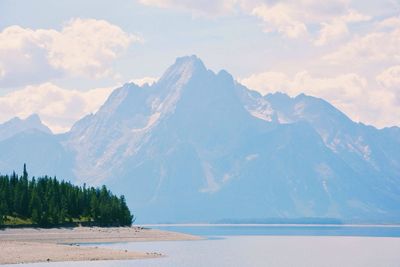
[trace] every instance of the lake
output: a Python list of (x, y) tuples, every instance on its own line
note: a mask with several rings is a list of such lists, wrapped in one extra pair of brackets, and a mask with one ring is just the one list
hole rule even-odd
[(278, 236), (282, 235), (287, 236), (359, 236), (382, 237), (400, 237), (400, 225), (337, 225), (321, 224), (317, 225), (297, 224), (216, 224), (212, 225), (204, 224), (189, 224), (185, 225), (179, 224), (171, 224), (169, 225), (146, 225), (146, 227), (179, 232), (209, 237), (210, 236), (228, 236), (259, 235)]
[(159, 252), (168, 256), (163, 258), (131, 261), (115, 261), (51, 263), (27, 264), (21, 266), (50, 267), (54, 266), (67, 267), (77, 266), (100, 267), (113, 267), (119, 266), (126, 267), (163, 266), (170, 267), (191, 266), (195, 267), (208, 266), (228, 267), (251, 266), (257, 267), (272, 266), (286, 267), (293, 266), (332, 266), (371, 267), (375, 266), (396, 267), (400, 266), (400, 226), (368, 226), (336, 225), (152, 225), (147, 227), (188, 233), (204, 236), (205, 240), (193, 241), (172, 241), (102, 244), (96, 244), (96, 246), (150, 252)]

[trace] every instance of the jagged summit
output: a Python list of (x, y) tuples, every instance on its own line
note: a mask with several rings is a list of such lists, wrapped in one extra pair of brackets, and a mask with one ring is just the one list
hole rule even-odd
[(44, 126), (44, 125), (41, 119), (40, 120), (40, 116), (36, 113), (33, 114), (29, 116), (24, 119), (25, 122), (31, 124), (29, 125), (43, 126)]
[(202, 60), (197, 57), (197, 56), (193, 55), (191, 56), (178, 57), (175, 61), (175, 63), (168, 68), (165, 73), (166, 74), (170, 73), (168, 72), (173, 72), (177, 74), (182, 74), (186, 72), (202, 71), (206, 71), (207, 70)]
[(199, 75), (203, 74), (207, 72), (207, 70), (203, 62), (199, 58), (194, 55), (188, 56), (177, 58), (174, 64), (169, 67), (164, 73), (160, 79), (157, 83), (162, 85), (166, 86), (174, 84), (182, 84), (188, 81), (191, 77), (195, 75)]
[(190, 62), (194, 63), (198, 63), (204, 66), (204, 64), (200, 58), (193, 54), (194, 55), (189, 55), (185, 56), (177, 57), (174, 64), (172, 65), (186, 63)]

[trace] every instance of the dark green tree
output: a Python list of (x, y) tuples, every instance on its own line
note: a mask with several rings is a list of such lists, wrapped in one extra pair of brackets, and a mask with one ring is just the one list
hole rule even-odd
[(0, 175), (0, 211), (1, 219), (0, 223), (4, 223), (5, 216), (18, 217), (25, 219), (30, 219), (34, 224), (46, 226), (57, 225), (73, 221), (84, 222), (89, 222), (101, 225), (120, 225), (122, 226), (131, 225), (134, 218), (126, 204), (125, 198), (115, 196), (104, 185), (100, 188), (88, 187), (85, 184), (83, 187), (75, 186), (68, 182), (58, 180), (47, 176), (29, 179), (25, 163), (24, 165), (23, 175), (19, 176), (14, 173), (10, 176), (6, 175)]

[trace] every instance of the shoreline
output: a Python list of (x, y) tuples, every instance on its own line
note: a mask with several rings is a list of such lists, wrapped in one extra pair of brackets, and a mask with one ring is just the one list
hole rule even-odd
[(76, 227), (72, 228), (52, 228), (48, 229), (38, 228), (29, 228), (15, 229), (11, 228), (0, 230), (0, 265), (5, 264), (13, 264), (47, 262), (78, 261), (111, 260), (127, 260), (153, 258), (166, 256), (155, 251), (143, 252), (137, 252), (125, 250), (118, 250), (105, 248), (89, 247), (80, 247), (80, 243), (90, 244), (103, 243), (135, 242), (158, 241), (172, 241), (199, 240), (202, 238), (195, 236), (181, 233), (151, 229), (140, 227), (113, 227), (109, 228), (93, 227)]
[(185, 224), (173, 223), (171, 224), (144, 224), (141, 226), (150, 228), (153, 227), (228, 227), (232, 226), (239, 227), (250, 227), (248, 226), (255, 227), (292, 227), (343, 227), (350, 228), (354, 227), (361, 228), (375, 227), (384, 228), (400, 228), (400, 224), (309, 224), (311, 223), (303, 224), (297, 224), (287, 223), (289, 224), (281, 223), (283, 224), (275, 223), (270, 224), (266, 223), (265, 224), (259, 223), (253, 223), (255, 224), (247, 223), (237, 223), (239, 224), (231, 223), (214, 223), (216, 224), (210, 223), (211, 224), (205, 223), (191, 223)]

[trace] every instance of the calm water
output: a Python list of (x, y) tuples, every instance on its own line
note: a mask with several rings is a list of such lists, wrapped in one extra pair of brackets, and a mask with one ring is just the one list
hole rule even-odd
[(400, 225), (390, 225), (384, 226), (370, 225), (372, 226), (364, 225), (267, 225), (263, 224), (255, 225), (224, 225), (148, 225), (147, 227), (165, 230), (180, 232), (208, 237), (213, 236), (241, 236), (246, 235), (289, 236), (359, 236), (382, 237), (400, 237)]
[(206, 239), (198, 241), (173, 241), (103, 244), (95, 244), (97, 246), (148, 252), (159, 252), (168, 256), (163, 258), (131, 261), (116, 261), (51, 263), (31, 264), (20, 266), (51, 267), (55, 266), (66, 267), (78, 266), (97, 267), (131, 267), (157, 266), (176, 267), (185, 266), (200, 267), (204, 266), (235, 267), (249, 266), (254, 267), (274, 266), (285, 267), (293, 266), (308, 267), (312, 266), (369, 267), (381, 266), (388, 267), (400, 267), (400, 227), (356, 226), (269, 226), (264, 225), (252, 226), (245, 225), (239, 226), (228, 225), (222, 226), (158, 226), (151, 227), (166, 230), (170, 230), (200, 235), (204, 236)]

